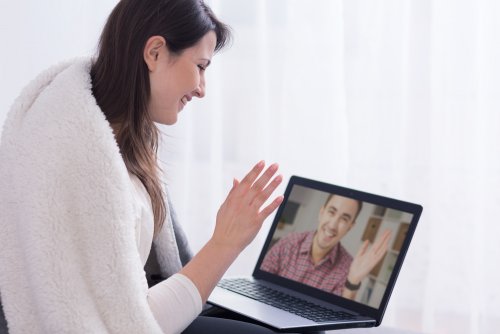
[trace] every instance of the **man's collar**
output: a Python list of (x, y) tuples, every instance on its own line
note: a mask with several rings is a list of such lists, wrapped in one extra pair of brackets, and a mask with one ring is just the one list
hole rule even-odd
[(307, 235), (303, 242), (302, 242), (299, 250), (299, 254), (307, 254), (311, 253), (313, 239), (314, 237), (316, 232), (311, 232), (307, 234)]
[[(311, 255), (312, 257), (311, 249), (312, 251), (312, 245), (314, 237), (316, 234), (315, 230), (314, 232), (310, 232), (306, 237), (302, 243), (299, 250), (299, 254), (303, 255), (304, 254)], [(335, 262), (337, 257), (340, 250), (340, 240), (330, 251), (327, 257), (326, 257), (333, 265)], [(324, 262), (325, 259), (321, 259), (320, 263)]]

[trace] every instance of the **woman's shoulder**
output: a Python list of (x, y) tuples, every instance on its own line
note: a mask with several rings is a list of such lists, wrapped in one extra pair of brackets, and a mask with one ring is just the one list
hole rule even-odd
[[(58, 112), (57, 117), (66, 117), (74, 108), (69, 107), (79, 104), (74, 99), (82, 101), (92, 96), (91, 91), (90, 70), (91, 58), (78, 58), (61, 62), (46, 69), (41, 72), (31, 81), (24, 87), (18, 96), (14, 101), (5, 121), (4, 130), (9, 131), (17, 131), (16, 126), (23, 125), (24, 121), (32, 117), (36, 117), (41, 113), (45, 119), (50, 112)], [(64, 113), (56, 110), (58, 105), (64, 107)]]
[[(19, 95), (14, 102), (13, 109), (17, 108), (25, 108), (32, 105), (35, 99), (37, 99), (45, 90), (50, 89), (52, 85), (61, 80), (55, 79), (67, 71), (72, 71), (72, 72), (80, 70), (81, 73), (89, 72), (91, 62), (90, 58), (74, 58), (76, 59), (62, 61), (43, 70), (23, 88)], [(76, 81), (76, 78), (72, 79)]]

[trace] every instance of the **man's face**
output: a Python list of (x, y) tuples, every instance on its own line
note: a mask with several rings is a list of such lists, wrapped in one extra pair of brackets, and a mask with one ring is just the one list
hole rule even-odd
[(330, 199), (326, 205), (320, 209), (319, 216), (319, 225), (313, 242), (322, 250), (326, 252), (331, 250), (353, 226), (355, 217), (358, 211), (358, 202), (352, 199), (340, 196), (334, 195)]

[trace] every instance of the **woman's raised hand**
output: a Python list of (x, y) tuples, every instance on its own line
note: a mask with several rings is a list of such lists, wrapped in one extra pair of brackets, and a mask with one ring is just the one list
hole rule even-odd
[(233, 180), (233, 186), (224, 202), (218, 211), (216, 221), (216, 225), (212, 240), (220, 245), (241, 250), (247, 246), (254, 238), (260, 229), (264, 221), (282, 202), (283, 196), (276, 197), (271, 203), (264, 207), (263, 206), (270, 197), (274, 191), (282, 181), (282, 175), (275, 176), (278, 169), (278, 164), (272, 164), (261, 174), (265, 166), (264, 162), (260, 160), (252, 169), (241, 181)]
[(207, 243), (180, 272), (189, 278), (197, 287), (203, 302), (205, 302), (218, 281), (240, 253), (255, 237), (262, 225), (264, 220), (278, 207), (283, 200), (283, 196), (278, 196), (269, 205), (264, 206), (273, 192), (282, 181), (282, 175), (275, 176), (278, 169), (278, 164), (271, 164), (263, 174), (265, 164), (261, 160), (240, 182), (234, 179), (232, 188), (217, 214), (215, 231), (212, 237)]

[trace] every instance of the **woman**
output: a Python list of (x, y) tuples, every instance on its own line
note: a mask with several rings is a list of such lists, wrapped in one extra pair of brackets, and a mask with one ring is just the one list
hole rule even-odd
[[(264, 221), (281, 203), (282, 195), (264, 205), (281, 181), (276, 163), (266, 168), (261, 161), (240, 181), (234, 179), (232, 188), (217, 214), (214, 235), (193, 258), (162, 184), (156, 154), (159, 133), (153, 122), (171, 125), (177, 121), (177, 115), (192, 98), (205, 96), (205, 71), (210, 64), (213, 54), (224, 46), (229, 36), (228, 28), (218, 20), (202, 0), (121, 0), (111, 14), (102, 33), (97, 57), (93, 60), (81, 59), (58, 65), (44, 72), (25, 88), (14, 104), (5, 124), (0, 149), (0, 199), (1, 225), (0, 285), (3, 305), (11, 333), (103, 332), (120, 333), (179, 333), (235, 331), (253, 333), (269, 331), (254, 325), (218, 318), (197, 317), (213, 288), (236, 257), (253, 239)], [(143, 268), (153, 247), (162, 272), (167, 279), (149, 289)]]

